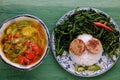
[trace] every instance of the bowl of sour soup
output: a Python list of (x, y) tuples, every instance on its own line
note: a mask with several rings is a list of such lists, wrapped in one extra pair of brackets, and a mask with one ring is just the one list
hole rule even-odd
[(21, 70), (30, 70), (32, 69), (42, 62), (48, 51), (49, 47), (49, 33), (47, 28), (44, 22), (40, 19), (34, 16), (27, 14), (23, 14), (14, 17), (7, 20), (1, 25), (0, 34), (0, 55), (2, 60), (9, 65)]

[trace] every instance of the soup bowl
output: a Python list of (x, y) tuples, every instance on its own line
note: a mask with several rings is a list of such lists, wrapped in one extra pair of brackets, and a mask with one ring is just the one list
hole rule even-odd
[(20, 70), (31, 70), (41, 64), (48, 52), (49, 48), (49, 42), (50, 38), (48, 30), (44, 22), (40, 19), (32, 15), (26, 14), (22, 14), (14, 17), (10, 18), (4, 22), (3, 23), (1, 26), (0, 33), (0, 56), (3, 61), (9, 65)]

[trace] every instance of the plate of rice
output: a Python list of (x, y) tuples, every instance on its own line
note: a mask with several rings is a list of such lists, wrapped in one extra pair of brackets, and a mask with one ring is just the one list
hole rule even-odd
[(98, 9), (94, 8), (78, 8), (68, 12), (63, 16), (60, 18), (56, 24), (56, 26), (52, 34), (52, 42), (51, 42), (53, 54), (56, 60), (62, 68), (69, 72), (69, 73), (73, 74), (77, 76), (84, 77), (93, 77), (102, 74), (112, 68), (115, 64), (119, 57), (120, 47), (120, 37), (119, 39), (120, 34), (118, 25), (115, 22), (108, 14)]

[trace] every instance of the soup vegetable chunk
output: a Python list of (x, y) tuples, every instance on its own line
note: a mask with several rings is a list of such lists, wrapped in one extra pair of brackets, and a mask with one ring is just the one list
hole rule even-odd
[(43, 29), (40, 24), (37, 23), (39, 22), (32, 20), (17, 20), (19, 21), (15, 21), (8, 25), (7, 24), (7, 28), (4, 31), (2, 37), (3, 37), (2, 40), (2, 46), (4, 54), (7, 58), (8, 59), (13, 62), (18, 64), (25, 65), (29, 65), (34, 63), (39, 60), (44, 52), (46, 46), (46, 42), (45, 33)]

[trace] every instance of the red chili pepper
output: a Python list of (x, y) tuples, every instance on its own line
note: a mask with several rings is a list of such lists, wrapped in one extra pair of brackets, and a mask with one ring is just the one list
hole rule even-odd
[(99, 22), (94, 22), (94, 25), (100, 27), (104, 28), (110, 31), (114, 32), (114, 30), (108, 26)]
[(14, 34), (14, 38), (19, 38), (20, 37), (19, 34)]
[(42, 55), (43, 51), (42, 48), (39, 47), (35, 44), (31, 44), (30, 46), (33, 51), (34, 51), (36, 55)]

